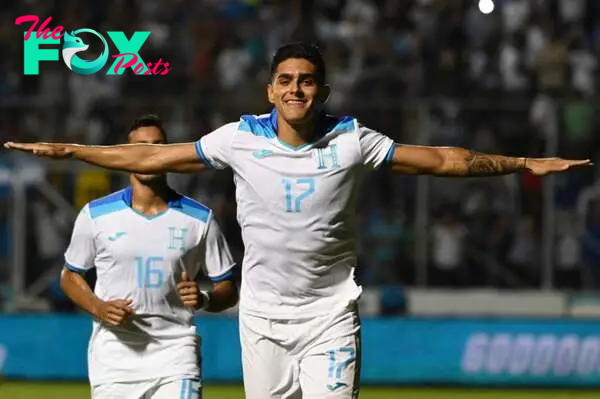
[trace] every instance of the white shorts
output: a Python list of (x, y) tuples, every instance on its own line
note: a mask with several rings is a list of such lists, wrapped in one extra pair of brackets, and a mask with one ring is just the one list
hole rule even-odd
[(201, 399), (202, 397), (200, 380), (182, 379), (175, 379), (173, 377), (143, 381), (111, 383), (103, 384), (92, 387), (92, 399)]
[(314, 399), (318, 398), (357, 399), (359, 391), (360, 365), (360, 323), (356, 303), (349, 307), (325, 316), (310, 319), (274, 320), (240, 313), (240, 330), (244, 383), (246, 399)]

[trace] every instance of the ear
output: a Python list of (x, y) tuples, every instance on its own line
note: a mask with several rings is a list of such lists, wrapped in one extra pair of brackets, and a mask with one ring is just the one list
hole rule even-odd
[(325, 84), (320, 87), (319, 90), (317, 97), (320, 103), (325, 104), (326, 104), (329, 98), (331, 93), (331, 89), (329, 85)]
[(273, 91), (273, 87), (271, 83), (268, 83), (267, 88), (267, 98), (270, 104), (274, 104), (275, 102), (275, 97)]

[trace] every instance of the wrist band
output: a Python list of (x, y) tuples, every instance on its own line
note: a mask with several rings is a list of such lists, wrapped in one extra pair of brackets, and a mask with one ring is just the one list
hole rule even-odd
[(202, 310), (207, 310), (210, 305), (210, 293), (206, 291), (202, 290), (199, 292), (203, 299), (202, 302), (202, 306), (199, 308)]

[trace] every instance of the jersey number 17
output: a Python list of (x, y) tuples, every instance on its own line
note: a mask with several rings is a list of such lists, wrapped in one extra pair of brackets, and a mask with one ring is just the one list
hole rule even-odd
[(315, 192), (315, 178), (299, 178), (295, 179), (285, 178), (282, 181), (285, 192), (285, 196), (286, 212), (292, 212), (299, 213), (302, 209), (302, 202)]

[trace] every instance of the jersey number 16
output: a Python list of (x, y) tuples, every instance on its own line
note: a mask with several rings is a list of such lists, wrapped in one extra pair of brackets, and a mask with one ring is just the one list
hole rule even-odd
[(139, 256), (135, 258), (136, 262), (137, 280), (138, 288), (158, 288), (162, 286), (164, 282), (164, 272), (159, 265), (164, 261), (164, 258), (154, 256), (145, 258)]

